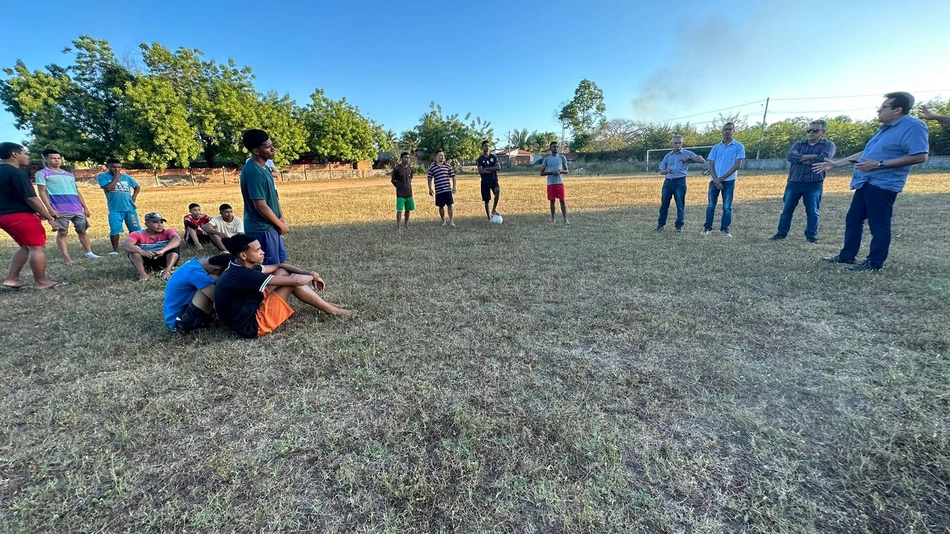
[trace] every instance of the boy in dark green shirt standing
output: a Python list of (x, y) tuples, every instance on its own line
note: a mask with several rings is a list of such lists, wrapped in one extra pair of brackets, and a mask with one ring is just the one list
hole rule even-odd
[(267, 161), (274, 158), (276, 151), (273, 143), (266, 131), (255, 129), (244, 132), (242, 140), (244, 145), (251, 153), (251, 158), (242, 169), (240, 181), (244, 207), (245, 232), (257, 238), (264, 252), (264, 265), (274, 265), (288, 261), (283, 235), (289, 232), (289, 226), (280, 208), (278, 196), (272, 174), (266, 165)]

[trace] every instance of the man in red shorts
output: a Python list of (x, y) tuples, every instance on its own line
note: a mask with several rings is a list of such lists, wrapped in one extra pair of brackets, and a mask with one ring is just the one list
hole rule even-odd
[(550, 202), (551, 222), (556, 224), (556, 208), (555, 201), (559, 199), (564, 223), (569, 224), (566, 205), (563, 179), (563, 175), (569, 174), (569, 169), (565, 156), (558, 153), (558, 146), (557, 142), (552, 142), (549, 147), (550, 149), (550, 155), (544, 158), (541, 163), (541, 170), (540, 174), (547, 177), (547, 195)]
[(47, 235), (37, 215), (50, 222), (53, 230), (65, 230), (62, 226), (55, 220), (38, 197), (26, 174), (19, 168), (30, 164), (27, 150), (17, 143), (3, 142), (0, 146), (0, 206), (0, 228), (10, 235), (19, 247), (12, 257), (8, 274), (2, 283), (3, 289), (10, 290), (20, 289), (25, 285), (20, 278), (21, 270), (28, 262), (33, 273), (35, 289), (49, 289), (59, 284), (46, 278), (46, 266), (45, 247)]

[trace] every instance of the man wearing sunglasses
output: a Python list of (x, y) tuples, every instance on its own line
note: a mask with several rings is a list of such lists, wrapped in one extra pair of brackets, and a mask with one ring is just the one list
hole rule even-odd
[(869, 141), (862, 151), (837, 161), (830, 160), (814, 164), (813, 169), (822, 172), (849, 164), (855, 165), (850, 186), (854, 193), (846, 219), (844, 244), (838, 255), (821, 259), (826, 262), (835, 263), (854, 264), (860, 248), (865, 219), (872, 235), (869, 254), (863, 263), (849, 267), (853, 271), (881, 271), (888, 254), (891, 238), (891, 225), (894, 202), (906, 183), (911, 167), (927, 161), (929, 148), (929, 130), (924, 122), (908, 115), (914, 104), (914, 97), (905, 91), (885, 94), (886, 99), (878, 110), (878, 120), (883, 124)]
[(770, 238), (772, 241), (784, 239), (790, 230), (794, 212), (801, 199), (805, 207), (806, 217), (805, 238), (812, 244), (819, 244), (818, 233), (820, 204), (823, 192), (824, 171), (816, 172), (813, 168), (814, 164), (833, 159), (836, 151), (835, 143), (823, 138), (828, 127), (825, 120), (816, 120), (809, 123), (806, 139), (795, 143), (788, 153), (787, 159), (791, 164), (783, 198), (784, 206), (779, 221), (777, 233)]

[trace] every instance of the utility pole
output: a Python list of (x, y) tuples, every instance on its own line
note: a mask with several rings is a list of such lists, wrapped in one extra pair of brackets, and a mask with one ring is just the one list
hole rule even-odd
[(760, 152), (761, 150), (761, 146), (764, 141), (764, 134), (766, 126), (766, 120), (768, 109), (770, 96), (766, 98), (761, 129), (760, 138), (757, 149), (756, 155), (756, 159), (759, 159)]

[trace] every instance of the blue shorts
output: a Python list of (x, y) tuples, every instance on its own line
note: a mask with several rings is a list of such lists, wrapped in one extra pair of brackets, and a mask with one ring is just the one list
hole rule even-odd
[(131, 211), (109, 212), (108, 219), (110, 230), (110, 235), (120, 235), (123, 231), (123, 225), (124, 223), (129, 232), (141, 230), (136, 210)]
[(283, 238), (275, 228), (269, 231), (261, 233), (257, 232), (251, 233), (260, 243), (265, 255), (263, 265), (274, 265), (286, 262), (288, 258)]

